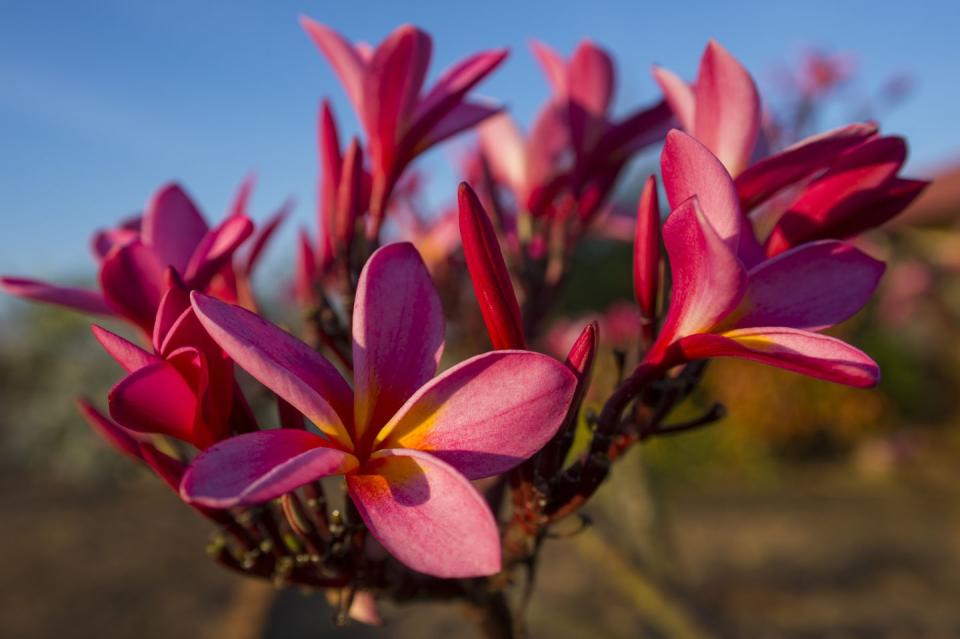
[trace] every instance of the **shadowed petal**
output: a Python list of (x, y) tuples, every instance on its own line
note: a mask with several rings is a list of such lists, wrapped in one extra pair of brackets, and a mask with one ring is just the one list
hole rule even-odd
[(463, 102), (454, 107), (442, 117), (435, 121), (424, 137), (415, 140), (414, 154), (418, 154), (443, 141), (475, 126), (487, 119), (502, 112), (503, 106), (486, 104), (479, 102)]
[(756, 87), (749, 73), (730, 53), (715, 41), (710, 40), (701, 61), (698, 77), (693, 89), (695, 97), (694, 133), (720, 160), (732, 175), (737, 175), (747, 167), (759, 134), (761, 107)]
[(141, 435), (125, 428), (104, 415), (85, 399), (77, 399), (77, 405), (81, 414), (96, 433), (116, 450), (134, 459), (139, 460), (143, 459), (140, 449)]
[(434, 376), (444, 344), (444, 321), (439, 297), (423, 261), (411, 243), (397, 243), (378, 248), (364, 267), (358, 283), (353, 319), (353, 349), (356, 441), (372, 442), (377, 432), (417, 389)]
[(839, 241), (825, 240), (798, 247), (765, 261), (749, 272), (746, 292), (740, 306), (724, 324), (740, 328), (779, 326), (817, 331), (844, 321), (861, 309), (870, 299), (885, 268), (884, 263), (872, 258), (850, 245)]
[(194, 390), (173, 364), (162, 359), (134, 371), (114, 386), (109, 395), (110, 415), (124, 427), (138, 432), (167, 434), (182, 440), (192, 442), (195, 434), (194, 427), (198, 413), (199, 401)]
[(838, 339), (820, 334), (790, 328), (766, 327), (733, 330), (719, 335), (713, 334), (692, 335), (680, 341), (679, 347), (688, 359), (698, 359), (716, 357), (734, 357), (756, 361), (816, 378), (856, 387), (872, 387), (879, 381), (879, 367), (868, 355)]
[(443, 73), (416, 108), (410, 130), (416, 130), (434, 128), (433, 122), (442, 118), (461, 102), (469, 91), (500, 65), (507, 56), (507, 49), (481, 52), (466, 58)]
[(494, 574), (500, 570), (500, 545), (498, 528), (488, 505), (468, 480), (451, 467), (428, 453), (399, 449), (377, 451), (360, 473), (347, 476), (348, 490), (363, 520), (376, 539), (401, 562), (417, 571), (442, 578), (463, 578)]
[(192, 296), (194, 310), (209, 334), (238, 365), (301, 412), (321, 430), (344, 446), (351, 447), (351, 441), (344, 426), (352, 417), (352, 394), (349, 386), (333, 365), (306, 344), (250, 311), (195, 292)]
[(633, 251), (633, 281), (635, 297), (645, 321), (652, 324), (656, 317), (656, 306), (659, 289), (660, 273), (660, 214), (657, 195), (656, 179), (651, 175), (645, 183), (638, 205)]
[(149, 246), (166, 265), (172, 266), (181, 274), (185, 273), (193, 252), (208, 231), (208, 226), (191, 199), (178, 184), (170, 184), (160, 189), (150, 200), (143, 215), (141, 238), (145, 245)]
[(91, 329), (95, 337), (107, 352), (125, 371), (130, 372), (140, 369), (159, 360), (158, 357), (126, 339), (98, 325), (94, 324)]
[(8, 294), (24, 299), (63, 306), (80, 312), (111, 316), (117, 314), (100, 293), (85, 289), (58, 286), (35, 280), (11, 277), (1, 277), (0, 282), (0, 289)]
[(299, 429), (275, 429), (240, 435), (223, 441), (211, 447), (196, 457), (184, 475), (180, 487), (181, 496), (185, 501), (213, 508), (228, 508), (253, 505), (271, 500), (312, 481), (326, 476), (350, 472), (357, 467), (357, 459), (349, 453), (329, 447), (327, 442), (319, 436)]
[(556, 432), (564, 420), (571, 403), (577, 382), (576, 376), (562, 363), (548, 356), (527, 351), (496, 351), (474, 357), (448, 370), (421, 388), (404, 406), (378, 436), (377, 443), (380, 448), (411, 448), (430, 452), (451, 465), (471, 480), (501, 473), (515, 466), (538, 451)]
[(137, 239), (116, 249), (103, 260), (99, 274), (99, 279), (105, 299), (126, 317), (151, 334), (155, 315), (164, 291), (164, 272), (167, 265), (162, 262), (154, 251)]
[(742, 229), (743, 219), (734, 183), (726, 169), (712, 152), (695, 138), (678, 130), (672, 130), (667, 135), (661, 158), (662, 177), (668, 201), (673, 209), (692, 196), (697, 196), (702, 211), (716, 232), (734, 251), (738, 247), (741, 231), (750, 233), (749, 229)]

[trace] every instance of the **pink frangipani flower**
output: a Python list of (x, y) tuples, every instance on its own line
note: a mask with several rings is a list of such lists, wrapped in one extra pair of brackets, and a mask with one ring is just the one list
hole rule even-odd
[(353, 322), (353, 389), (329, 362), (305, 344), (248, 311), (194, 292), (193, 305), (203, 325), (234, 361), (314, 423), (322, 434), (287, 427), (231, 437), (199, 454), (184, 477), (180, 491), (186, 500), (213, 508), (227, 508), (265, 502), (326, 475), (345, 474), (349, 495), (372, 534), (399, 560), (417, 570), (444, 578), (492, 574), (501, 568), (498, 529), (490, 508), (468, 480), (503, 473), (538, 451), (563, 423), (577, 380), (564, 364), (544, 355), (517, 349), (477, 355), (434, 378), (444, 342), (444, 324), (439, 298), (424, 265), (412, 245), (403, 242), (378, 249), (363, 268), (358, 285)]
[(506, 58), (507, 50), (481, 52), (456, 64), (441, 75), (430, 90), (421, 95), (431, 56), (432, 42), (428, 34), (410, 25), (399, 27), (374, 49), (350, 43), (335, 31), (304, 16), (301, 25), (330, 63), (342, 83), (368, 137), (368, 153), (371, 160), (373, 181), (370, 205), (373, 229), (377, 231), (392, 191), (406, 166), (417, 156), (436, 144), (468, 129), (501, 110), (499, 107), (467, 99), (467, 94)]
[(646, 356), (646, 363), (663, 365), (724, 355), (750, 359), (831, 381), (856, 386), (872, 386), (879, 377), (878, 367), (867, 355), (841, 341), (817, 332), (848, 319), (870, 299), (885, 266), (843, 241), (821, 240), (801, 245), (769, 259), (755, 259), (756, 242), (741, 211), (733, 181), (718, 159), (703, 145), (680, 131), (671, 131), (661, 158), (665, 189), (673, 209), (664, 226), (663, 235), (672, 273), (672, 291), (669, 309), (657, 341)]

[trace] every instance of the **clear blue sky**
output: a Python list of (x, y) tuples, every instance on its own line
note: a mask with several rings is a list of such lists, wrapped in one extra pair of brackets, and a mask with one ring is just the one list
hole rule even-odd
[[(315, 173), (315, 117), (319, 97), (329, 94), (344, 128), (355, 129), (356, 121), (335, 78), (298, 26), (297, 16), (305, 13), (340, 30), (350, 38), (377, 42), (396, 25), (410, 21), (430, 31), (434, 38), (433, 75), (451, 62), (482, 48), (509, 46), (514, 51), (507, 63), (480, 91), (508, 103), (519, 120), (527, 122), (548, 91), (526, 47), (530, 37), (541, 39), (567, 53), (581, 37), (591, 37), (615, 52), (620, 74), (618, 104), (622, 109), (657, 96), (648, 68), (655, 61), (691, 78), (706, 38), (717, 37), (754, 72), (762, 87), (773, 69), (812, 44), (852, 52), (858, 57), (864, 86), (875, 86), (892, 73), (909, 71), (915, 79), (915, 96), (883, 122), (884, 130), (905, 133), (911, 141), (914, 173), (960, 155), (959, 117), (960, 89), (956, 40), (960, 6), (953, 0), (902, 3), (837, 1), (793, 3), (763, 2), (571, 2), (329, 1), (233, 0), (229, 2), (102, 0), (96, 2), (24, 0), (0, 5), (0, 273), (79, 277), (92, 272), (86, 243), (90, 232), (140, 208), (154, 188), (168, 179), (181, 179), (210, 216), (220, 217), (237, 182), (252, 169), (260, 175), (253, 212), (261, 215), (288, 195), (298, 196), (296, 223), (312, 222)], [(286, 260), (293, 224), (273, 251), (274, 264)], [(426, 160), (450, 177), (450, 153), (439, 152)]]

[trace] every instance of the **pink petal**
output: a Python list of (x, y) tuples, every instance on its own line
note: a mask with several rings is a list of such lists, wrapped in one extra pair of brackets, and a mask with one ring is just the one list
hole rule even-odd
[(110, 391), (109, 400), (110, 414), (115, 420), (128, 429), (144, 433), (163, 433), (191, 443), (195, 437), (194, 428), (199, 407), (199, 400), (189, 383), (171, 363), (161, 360), (134, 371), (122, 380)]
[[(850, 223), (849, 218), (854, 217), (863, 209), (878, 202), (885, 190), (895, 178), (906, 158), (907, 148), (902, 137), (873, 138), (840, 156), (825, 174), (811, 183), (780, 219), (767, 241), (766, 249), (769, 256), (806, 241), (834, 237), (842, 240), (848, 235), (833, 231), (838, 227), (842, 229)], [(865, 213), (867, 222), (853, 223), (853, 228), (861, 230), (870, 227), (873, 220), (868, 209)]]
[(733, 251), (723, 241), (700, 210), (696, 198), (691, 198), (674, 210), (667, 219), (663, 229), (663, 235), (672, 274), (672, 285), (670, 305), (658, 342), (661, 348), (676, 339), (698, 332), (707, 331), (726, 317), (740, 302), (746, 286), (746, 273)]
[(651, 106), (638, 109), (619, 122), (608, 128), (595, 149), (594, 156), (600, 158), (606, 155), (611, 155), (614, 161), (621, 161), (648, 146), (662, 141), (672, 123), (672, 114), (667, 102), (661, 101)]
[(364, 183), (363, 154), (359, 141), (355, 137), (348, 148), (343, 159), (342, 172), (337, 195), (333, 232), (334, 245), (345, 255), (349, 255), (358, 221), (366, 211), (367, 202), (364, 201)]
[(555, 96), (565, 96), (567, 91), (568, 83), (568, 78), (567, 65), (561, 56), (546, 44), (534, 40), (530, 42), (531, 49), (541, 66), (553, 90)]
[(461, 183), (459, 191), (459, 224), (466, 263), (480, 309), (494, 349), (525, 348), (526, 343), (519, 305), (513, 287), (499, 244), (497, 236), (487, 214), (475, 193), (466, 183)]
[(11, 277), (0, 277), (0, 289), (6, 293), (20, 298), (63, 306), (82, 312), (109, 316), (117, 314), (99, 292), (83, 289), (58, 286), (35, 280)]
[(336, 203), (336, 191), (340, 181), (342, 162), (338, 130), (331, 107), (328, 101), (324, 100), (321, 107), (318, 142), (321, 169), (320, 184), (320, 205), (318, 209), (318, 227), (320, 237), (329, 237), (333, 230), (333, 220)]
[(249, 203), (255, 186), (257, 177), (255, 173), (249, 173), (242, 181), (236, 191), (232, 202), (228, 210), (227, 217), (247, 216), (249, 207)]
[(417, 155), (437, 144), (476, 126), (485, 120), (502, 112), (503, 107), (474, 102), (464, 102), (457, 105), (433, 124), (424, 137), (416, 139), (413, 155)]
[(297, 301), (301, 306), (306, 307), (316, 303), (317, 292), (314, 287), (316, 286), (318, 270), (316, 262), (316, 252), (311, 244), (309, 235), (306, 229), (301, 228), (298, 233), (296, 259), (294, 273), (294, 294)]
[(656, 178), (650, 175), (645, 184), (638, 205), (633, 251), (633, 280), (635, 296), (643, 317), (650, 322), (655, 321), (660, 279), (660, 225), (661, 221), (657, 195)]
[(359, 117), (364, 121), (363, 82), (366, 66), (362, 58), (352, 45), (339, 34), (328, 27), (306, 17), (300, 17), (300, 24), (327, 59), (343, 85), (345, 90)]
[(351, 441), (344, 426), (352, 421), (352, 393), (349, 386), (333, 365), (306, 344), (246, 309), (194, 292), (191, 296), (195, 312), (210, 335), (237, 364), (265, 386), (287, 401), (314, 423), (320, 430), (343, 446), (350, 447)]
[(537, 452), (556, 432), (563, 422), (571, 403), (577, 382), (576, 376), (562, 363), (548, 356), (527, 351), (496, 351), (474, 357), (450, 369), (425, 385), (402, 407), (377, 438), (378, 448), (411, 448), (432, 453), (472, 480), (501, 473), (517, 465)]
[(144, 442), (140, 444), (139, 451), (143, 460), (170, 489), (179, 494), (181, 480), (187, 469), (186, 464), (162, 452), (149, 443)]
[(99, 274), (100, 285), (106, 300), (124, 316), (151, 334), (157, 309), (164, 291), (164, 271), (166, 266), (151, 249), (137, 239), (115, 250), (102, 262)]
[(202, 290), (207, 288), (212, 278), (231, 262), (234, 253), (244, 241), (253, 234), (254, 226), (251, 220), (245, 216), (233, 216), (227, 218), (221, 225), (207, 233), (196, 249), (184, 274), (184, 278), (189, 288)]
[(135, 344), (114, 333), (94, 324), (91, 329), (95, 337), (112, 358), (127, 372), (132, 372), (160, 360), (158, 357)]
[(756, 361), (827, 381), (858, 387), (873, 387), (879, 379), (879, 369), (876, 363), (866, 354), (838, 339), (820, 334), (789, 328), (768, 327), (732, 330), (720, 335), (710, 334), (693, 335), (682, 340), (679, 345), (684, 355), (691, 360), (715, 357), (734, 357)]
[(467, 93), (500, 65), (509, 54), (506, 49), (478, 53), (463, 60), (442, 73), (427, 95), (417, 105), (410, 128), (411, 132), (434, 128), (434, 122), (443, 118), (463, 100)]
[(371, 443), (377, 432), (418, 388), (434, 376), (444, 345), (444, 321), (440, 299), (422, 259), (410, 242), (386, 245), (374, 252), (362, 270), (357, 289), (353, 318), (353, 353), (355, 396), (354, 413), (357, 442)]
[(720, 160), (732, 175), (737, 175), (747, 167), (758, 137), (761, 115), (761, 106), (756, 87), (749, 73), (730, 53), (715, 41), (710, 40), (702, 58), (699, 73), (694, 89), (696, 107), (694, 115), (694, 133)]
[(273, 215), (268, 218), (255, 235), (250, 250), (247, 254), (243, 271), (248, 275), (252, 274), (262, 255), (267, 246), (280, 226), (290, 214), (294, 208), (295, 202), (293, 199), (287, 199)]
[(140, 435), (123, 427), (104, 415), (85, 399), (77, 399), (77, 405), (79, 410), (92, 429), (113, 448), (131, 458), (139, 460), (143, 458), (140, 451)]
[(135, 229), (122, 227), (98, 231), (93, 235), (92, 242), (92, 247), (94, 255), (99, 264), (114, 248), (140, 238), (140, 232), (139, 228)]
[(280, 496), (314, 480), (327, 476), (350, 472), (357, 467), (357, 459), (349, 453), (329, 447), (326, 440), (319, 436), (300, 429), (275, 429), (239, 435), (223, 441), (204, 451), (195, 458), (184, 475), (180, 487), (181, 496), (185, 501), (213, 508), (229, 508), (259, 504)]
[(839, 241), (825, 240), (798, 247), (765, 261), (749, 272), (746, 292), (739, 308), (724, 324), (741, 328), (779, 326), (817, 331), (844, 321), (860, 310), (870, 299), (885, 268), (884, 263), (872, 258), (850, 245)]
[(694, 133), (695, 98), (692, 88), (685, 82), (672, 72), (657, 66), (653, 66), (653, 75), (664, 94), (666, 100), (681, 126), (687, 133)]
[(815, 136), (805, 139), (777, 154), (760, 161), (746, 169), (735, 180), (738, 193), (744, 210), (749, 210), (766, 200), (782, 189), (796, 183), (828, 166), (842, 153), (858, 145), (876, 133), (877, 129), (876, 124), (858, 123), (849, 125)]
[(208, 231), (208, 226), (191, 199), (178, 184), (169, 184), (158, 191), (149, 202), (143, 215), (141, 237), (144, 244), (152, 249), (165, 265), (173, 266), (180, 274), (185, 274), (192, 253)]
[(446, 578), (462, 578), (490, 575), (500, 571), (500, 545), (497, 524), (486, 502), (468, 480), (451, 467), (428, 453), (399, 449), (379, 450), (362, 469), (362, 473), (347, 475), (349, 494), (370, 532), (390, 553), (407, 566), (425, 574)]
[(167, 289), (160, 301), (153, 330), (152, 341), (155, 353), (161, 353), (163, 343), (174, 324), (190, 306), (189, 292), (176, 275), (175, 271), (168, 270), (165, 275), (168, 282)]
[(491, 117), (480, 125), (477, 130), (481, 148), (490, 165), (495, 178), (511, 187), (515, 193), (521, 193), (525, 187), (526, 152), (524, 140), (511, 117), (504, 112)]
[(584, 108), (589, 113), (598, 117), (606, 114), (612, 100), (615, 88), (615, 73), (613, 61), (608, 53), (602, 48), (586, 39), (578, 45), (570, 60), (568, 69), (569, 79), (568, 95), (570, 100)]
[(696, 196), (704, 214), (720, 237), (734, 250), (738, 247), (740, 235), (744, 221), (734, 183), (726, 169), (711, 151), (696, 139), (678, 130), (673, 130), (668, 133), (661, 157), (662, 178), (669, 203), (673, 209), (691, 197)]

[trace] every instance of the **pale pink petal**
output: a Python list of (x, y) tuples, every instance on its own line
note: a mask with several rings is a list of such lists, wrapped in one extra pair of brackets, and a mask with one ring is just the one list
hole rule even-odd
[(530, 46), (534, 55), (540, 64), (548, 81), (553, 89), (555, 96), (565, 96), (567, 91), (568, 81), (567, 64), (560, 55), (547, 45), (535, 40), (530, 42)]
[(509, 470), (534, 454), (554, 435), (564, 420), (571, 403), (577, 382), (576, 376), (562, 363), (548, 356), (527, 351), (505, 351), (486, 353), (472, 358), (450, 369), (425, 385), (402, 407), (376, 439), (379, 448), (412, 448), (432, 453), (471, 479), (491, 476)]
[(434, 376), (443, 349), (445, 328), (440, 299), (422, 259), (410, 242), (386, 245), (374, 252), (364, 267), (358, 283), (353, 318), (353, 353), (355, 396), (355, 441), (370, 444), (378, 431), (416, 390)]
[(150, 247), (165, 265), (173, 266), (181, 275), (185, 273), (192, 254), (197, 246), (208, 231), (208, 226), (191, 199), (178, 184), (169, 184), (158, 191), (148, 203), (143, 216), (141, 237), (144, 244)]
[(657, 343), (662, 347), (678, 338), (694, 333), (709, 330), (723, 319), (738, 305), (746, 287), (746, 272), (730, 247), (726, 245), (700, 210), (696, 198), (691, 198), (674, 210), (667, 219), (663, 229), (663, 236), (672, 275), (671, 304)]
[(886, 265), (850, 245), (840, 241), (824, 240), (795, 248), (763, 262), (748, 273), (747, 289), (739, 308), (725, 321), (725, 325), (740, 328), (779, 326), (816, 331), (841, 323), (860, 310), (871, 299)]
[(278, 497), (314, 480), (327, 476), (350, 472), (357, 467), (357, 460), (351, 453), (328, 447), (328, 442), (321, 437), (300, 429), (274, 429), (240, 435), (223, 441), (207, 449), (195, 458), (183, 477), (180, 487), (181, 498), (191, 503), (213, 508), (229, 508), (259, 504)]
[(838, 339), (815, 333), (795, 329), (775, 327), (762, 327), (735, 330), (720, 334), (705, 334), (693, 335), (682, 340), (678, 345), (688, 359), (699, 359), (715, 357), (734, 357), (756, 361), (816, 378), (856, 387), (870, 387), (876, 384), (880, 375), (878, 366), (868, 355)]
[(777, 154), (755, 163), (740, 174), (735, 181), (743, 210), (749, 210), (766, 200), (779, 191), (825, 168), (842, 153), (861, 143), (876, 133), (877, 129), (876, 124), (866, 123), (856, 123), (807, 138)]
[(569, 78), (568, 96), (571, 101), (578, 104), (591, 114), (598, 117), (605, 115), (611, 103), (615, 88), (615, 73), (613, 60), (604, 49), (586, 39), (578, 45), (570, 59), (568, 70)]
[(653, 75), (660, 87), (673, 113), (684, 130), (689, 133), (694, 133), (695, 100), (692, 88), (684, 81), (672, 72), (654, 65)]
[(698, 140), (678, 130), (673, 130), (668, 133), (661, 157), (661, 167), (664, 186), (669, 203), (673, 209), (692, 196), (697, 196), (702, 211), (720, 237), (734, 250), (738, 247), (740, 234), (749, 230), (742, 229), (744, 221), (734, 183), (727, 171), (714, 154)]
[(511, 117), (504, 112), (491, 117), (482, 123), (477, 130), (481, 149), (490, 165), (494, 177), (510, 186), (515, 193), (522, 193), (525, 187), (526, 171), (526, 150), (523, 138)]
[(349, 386), (333, 365), (306, 344), (246, 309), (221, 302), (213, 298), (194, 292), (191, 297), (198, 317), (211, 336), (236, 363), (268, 388), (287, 401), (314, 423), (320, 430), (344, 446), (351, 447), (351, 441), (343, 424), (351, 422), (353, 397)]
[(720, 160), (732, 175), (737, 175), (747, 167), (758, 137), (761, 117), (761, 107), (758, 93), (752, 78), (743, 66), (727, 51), (715, 41), (711, 40), (703, 55), (698, 76), (693, 89), (695, 97), (694, 133)]
[(20, 298), (63, 306), (80, 312), (111, 316), (117, 314), (100, 293), (85, 289), (58, 286), (35, 280), (12, 277), (0, 277), (0, 290), (6, 293)]
[(359, 53), (340, 34), (326, 26), (306, 17), (301, 17), (300, 22), (302, 27), (328, 60), (341, 82), (360, 119), (364, 119), (363, 81), (366, 65)]
[(349, 493), (368, 529), (387, 551), (407, 566), (425, 574), (446, 578), (461, 578), (491, 575), (499, 571), (501, 563), (499, 534), (496, 522), (485, 500), (462, 474), (432, 455), (418, 451), (398, 449), (385, 449), (377, 452), (363, 467), (361, 473), (347, 475)]
[(159, 360), (158, 357), (124, 338), (95, 324), (90, 327), (95, 337), (107, 352), (125, 371), (130, 372), (140, 369)]
[(164, 273), (167, 265), (163, 263), (153, 251), (139, 240), (135, 240), (130, 243), (117, 248), (102, 262), (99, 277), (101, 288), (108, 303), (126, 317), (151, 334), (155, 315), (164, 291)]

